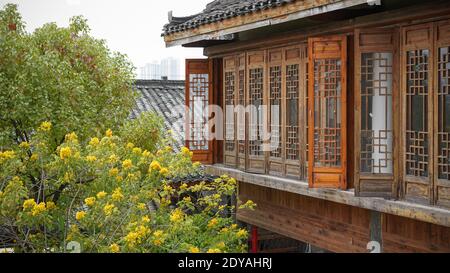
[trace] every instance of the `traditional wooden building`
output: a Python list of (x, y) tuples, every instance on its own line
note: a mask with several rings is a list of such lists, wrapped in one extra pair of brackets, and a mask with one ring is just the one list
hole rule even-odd
[[(186, 60), (186, 104), (196, 111), (190, 111), (187, 146), (195, 152), (195, 158), (207, 164), (210, 173), (231, 175), (239, 180), (239, 197), (243, 200), (250, 199), (257, 203), (256, 211), (240, 211), (237, 216), (240, 221), (334, 252), (369, 252), (368, 248), (379, 245), (383, 252), (450, 252), (450, 1), (395, 0), (217, 0), (210, 3), (202, 13), (188, 17), (173, 17), (171, 13), (163, 34), (167, 46), (203, 47), (206, 60)], [(208, 105), (220, 105), (225, 111), (222, 131), (216, 125), (211, 132), (205, 132), (202, 127), (209, 122), (198, 110)], [(230, 106), (253, 106), (256, 111), (236, 112)], [(261, 134), (261, 128), (267, 129), (270, 139)], [(208, 134), (216, 134), (224, 137), (211, 140)], [(264, 106), (269, 110), (262, 114)]]

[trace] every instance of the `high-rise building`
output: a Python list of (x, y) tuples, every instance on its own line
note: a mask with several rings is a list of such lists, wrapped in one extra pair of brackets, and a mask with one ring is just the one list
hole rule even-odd
[(151, 62), (140, 68), (140, 72), (139, 79), (148, 80), (158, 80), (163, 77), (167, 77), (167, 79), (172, 80), (179, 80), (183, 79), (180, 70), (180, 61), (172, 57), (168, 57), (170, 58), (165, 58), (159, 61), (155, 61)]

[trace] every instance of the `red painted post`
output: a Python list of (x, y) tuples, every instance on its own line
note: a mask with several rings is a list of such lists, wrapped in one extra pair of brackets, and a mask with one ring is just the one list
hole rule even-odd
[(258, 228), (256, 226), (252, 226), (252, 253), (258, 253)]

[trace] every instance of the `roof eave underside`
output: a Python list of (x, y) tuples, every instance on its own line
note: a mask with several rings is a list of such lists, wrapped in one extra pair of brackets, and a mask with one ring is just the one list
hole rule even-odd
[(194, 35), (172, 40), (169, 39), (171, 35), (165, 36), (166, 47), (170, 47), (182, 45), (186, 45), (201, 41), (214, 40), (221, 39), (219, 38), (228, 35), (260, 28), (284, 23), (326, 13), (348, 8), (359, 5), (368, 3), (368, 0), (344, 0), (342, 1), (336, 2), (297, 11), (289, 14), (271, 18), (247, 24), (234, 26), (227, 28)]

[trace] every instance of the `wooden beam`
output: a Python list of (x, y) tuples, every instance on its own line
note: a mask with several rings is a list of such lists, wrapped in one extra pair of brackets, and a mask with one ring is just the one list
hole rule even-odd
[(232, 34), (255, 29), (267, 26), (275, 25), (334, 11), (367, 3), (367, 0), (303, 0), (284, 5), (277, 8), (273, 8), (258, 12), (252, 13), (247, 15), (235, 17), (221, 21), (200, 26), (199, 27), (171, 34), (164, 37), (167, 47), (186, 44), (204, 40), (214, 39), (221, 36)]
[(207, 166), (206, 171), (211, 174), (218, 175), (226, 174), (242, 182), (302, 195), (348, 205), (390, 214), (404, 217), (447, 227), (450, 227), (450, 210), (440, 208), (431, 206), (423, 205), (402, 201), (388, 200), (380, 198), (376, 198), (356, 197), (353, 190), (346, 191), (334, 189), (312, 189), (308, 187), (308, 182), (273, 176), (247, 173), (236, 169), (228, 168), (222, 165)]
[(280, 45), (288, 45), (306, 41), (307, 37), (316, 36), (338, 34), (353, 33), (355, 28), (368, 28), (385, 27), (400, 26), (404, 24), (419, 23), (435, 20), (445, 19), (449, 17), (450, 7), (446, 1), (440, 1), (438, 2), (433, 2), (407, 8), (383, 12), (352, 19), (309, 27), (296, 30), (286, 33), (273, 33), (269, 39), (265, 37), (248, 41), (241, 41), (223, 45), (208, 47), (204, 49), (204, 55), (212, 57), (220, 57), (228, 54), (233, 53), (262, 48), (276, 47)]

